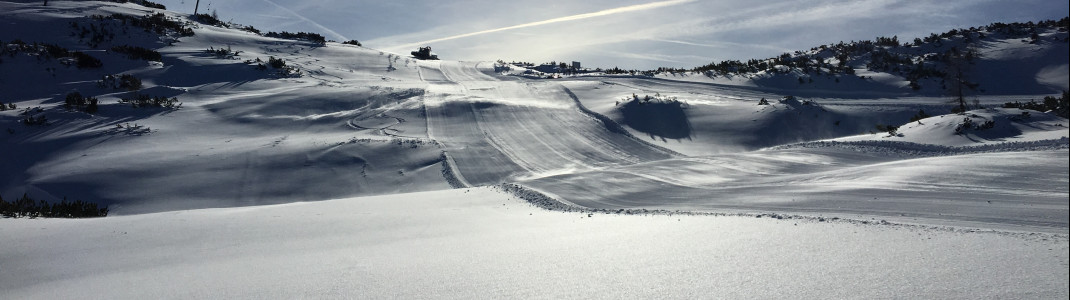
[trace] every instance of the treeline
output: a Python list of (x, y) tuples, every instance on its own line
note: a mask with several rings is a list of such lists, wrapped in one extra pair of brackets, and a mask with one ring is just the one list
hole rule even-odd
[[(808, 75), (831, 75), (840, 74), (853, 75), (855, 67), (862, 66), (871, 71), (896, 73), (905, 77), (914, 89), (919, 89), (918, 80), (926, 78), (944, 78), (958, 74), (948, 74), (948, 66), (956, 64), (970, 64), (980, 56), (971, 48), (974, 43), (992, 33), (999, 33), (1014, 38), (1023, 38), (1035, 43), (1040, 39), (1039, 31), (1045, 29), (1055, 29), (1063, 32), (1068, 31), (1068, 17), (1058, 20), (1049, 20), (1037, 22), (1013, 23), (995, 23), (985, 26), (951, 30), (940, 34), (935, 33), (923, 38), (916, 38), (911, 42), (902, 43), (897, 36), (889, 37), (878, 37), (873, 40), (854, 41), (847, 43), (842, 42), (815, 47), (807, 51), (798, 51), (782, 54), (776, 57), (743, 61), (737, 60), (728, 60), (712, 63), (694, 68), (689, 71), (704, 73), (711, 76), (752, 74), (760, 72), (775, 73), (786, 73), (798, 71)], [(906, 51), (898, 49), (926, 47), (929, 52)], [(657, 72), (673, 72), (677, 69), (662, 68)]]
[(162, 13), (158, 13), (141, 16), (135, 16), (116, 13), (109, 16), (94, 15), (93, 18), (99, 20), (119, 20), (122, 25), (129, 25), (143, 29), (148, 32), (152, 32), (161, 35), (170, 33), (174, 33), (181, 36), (194, 36), (193, 30), (187, 27), (181, 22), (169, 18)]
[(1068, 91), (1064, 91), (1059, 99), (1052, 96), (1046, 96), (1042, 102), (1036, 102), (1034, 99), (1024, 103), (1018, 101), (1012, 102), (1007, 102), (1001, 107), (1008, 108), (1030, 109), (1043, 112), (1050, 111), (1063, 118), (1070, 118), (1070, 94)]
[(108, 212), (108, 207), (101, 208), (95, 203), (88, 202), (80, 200), (73, 201), (67, 201), (65, 197), (61, 202), (51, 204), (44, 200), (36, 201), (26, 194), (12, 202), (7, 202), (0, 196), (0, 213), (3, 217), (14, 218), (24, 217), (33, 218), (41, 217), (52, 218), (79, 218), (102, 217), (107, 216)]
[(80, 92), (73, 92), (66, 95), (64, 104), (64, 108), (68, 110), (76, 110), (85, 112), (90, 114), (94, 113), (98, 110), (98, 106), (99, 100), (94, 97), (86, 97), (82, 96)]
[(294, 33), (284, 31), (280, 32), (269, 32), (263, 36), (275, 38), (289, 39), (304, 40), (312, 42), (323, 45), (327, 42), (325, 38), (321, 35), (317, 33), (305, 32), (300, 32)]

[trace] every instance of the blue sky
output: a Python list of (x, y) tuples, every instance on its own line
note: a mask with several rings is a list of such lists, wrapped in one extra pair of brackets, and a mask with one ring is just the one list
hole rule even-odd
[[(444, 60), (512, 60), (537, 62), (578, 60), (590, 67), (654, 68), (659, 66), (692, 67), (720, 60), (762, 58), (830, 43), (896, 35), (905, 40), (951, 29), (1005, 22), (1057, 19), (1067, 16), (1070, 5), (1060, 0), (989, 1), (903, 0), (832, 1), (660, 0), (587, 1), (533, 0), (498, 1), (492, 0), (431, 1), (411, 0), (374, 1), (365, 0), (201, 0), (201, 11), (216, 11), (221, 19), (254, 26), (265, 31), (312, 31), (338, 41), (357, 39), (367, 47), (398, 53), (407, 53), (418, 45), (431, 45)], [(161, 0), (171, 11), (192, 12), (195, 0)]]

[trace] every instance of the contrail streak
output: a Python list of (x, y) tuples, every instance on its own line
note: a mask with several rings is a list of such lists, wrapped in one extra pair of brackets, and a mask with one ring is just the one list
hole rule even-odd
[(270, 0), (261, 0), (276, 7), (287, 12), (296, 17), (320, 29), (325, 31), (329, 34), (333, 35), (335, 38), (339, 38), (341, 40), (347, 40), (346, 37), (318, 23), (299, 14), (292, 10), (282, 6)]
[(540, 21), (481, 31), (456, 35), (414, 43), (398, 46), (396, 48), (403, 48), (462, 38), (491, 33), (517, 29), (544, 25), (562, 22), (572, 21), (590, 18), (637, 11), (653, 9), (681, 4), (695, 1), (693, 0), (672, 0), (627, 6), (603, 10), (595, 12), (580, 14)]

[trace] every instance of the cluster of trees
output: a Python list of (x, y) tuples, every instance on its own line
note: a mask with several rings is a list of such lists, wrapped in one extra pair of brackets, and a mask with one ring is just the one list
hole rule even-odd
[[(113, 30), (109, 30), (105, 23), (100, 23), (98, 27), (98, 23), (88, 23), (88, 26), (82, 25), (74, 21), (70, 21), (71, 28), (81, 41), (85, 41), (88, 46), (95, 49), (99, 44), (112, 41), (115, 37), (115, 33)], [(99, 21), (105, 20), (105, 16), (95, 15), (90, 18)]]
[(21, 120), (22, 123), (28, 126), (45, 125), (49, 124), (48, 123), (47, 117), (44, 115), (39, 115), (35, 116), (27, 116)]
[(273, 56), (270, 56), (267, 65), (273, 68), (277, 69), (281, 69), (286, 67), (287, 66), (285, 62), (285, 61), (280, 58), (277, 58)]
[(232, 50), (229, 45), (225, 48), (221, 47), (217, 49), (218, 48), (211, 47), (205, 50), (205, 53), (216, 56), (218, 58), (233, 58), (240, 55), (241, 51)]
[(79, 92), (71, 92), (66, 95), (64, 104), (64, 108), (68, 110), (74, 110), (83, 111), (90, 114), (95, 113), (98, 109), (98, 100), (94, 97), (86, 97), (82, 96)]
[(1046, 96), (1042, 102), (1036, 102), (1034, 99), (1024, 103), (1018, 101), (1012, 102), (1008, 102), (1003, 105), (1004, 108), (1014, 108), (1034, 110), (1043, 112), (1048, 111), (1052, 111), (1057, 115), (1064, 118), (1070, 118), (1070, 95), (1067, 91), (1063, 91), (1062, 95), (1058, 98), (1051, 96)]
[(139, 59), (149, 61), (162, 61), (162, 55), (158, 52), (154, 50), (138, 46), (121, 45), (123, 46), (115, 46), (110, 49), (111, 51), (119, 53), (126, 54), (129, 59)]
[(12, 103), (5, 104), (2, 102), (0, 102), (0, 111), (13, 110), (17, 108), (16, 104)]
[(269, 37), (287, 39), (305, 40), (316, 43), (322, 45), (327, 43), (326, 39), (321, 35), (317, 33), (305, 32), (300, 32), (294, 33), (284, 31), (280, 32), (269, 32), (263, 36)]
[(108, 0), (115, 3), (132, 3), (140, 5), (145, 7), (166, 10), (166, 6), (161, 4), (145, 0)]
[(42, 43), (27, 43), (19, 39), (16, 39), (8, 43), (0, 42), (5, 47), (0, 47), (0, 55), (5, 55), (12, 57), (21, 53), (25, 53), (34, 56), (39, 60), (55, 59), (72, 58), (77, 68), (100, 68), (103, 64), (99, 59), (79, 51), (71, 51), (63, 47), (54, 44)]
[[(985, 26), (951, 30), (941, 34), (933, 34), (924, 38), (915, 38), (913, 43), (901, 43), (898, 37), (877, 37), (874, 41), (865, 40), (856, 42), (831, 44), (812, 48), (808, 51), (797, 51), (766, 59), (752, 59), (747, 61), (731, 60), (716, 62), (690, 69), (694, 72), (705, 73), (710, 76), (735, 74), (740, 75), (760, 72), (783, 73), (798, 71), (807, 74), (821, 75), (854, 74), (854, 67), (863, 66), (872, 71), (898, 73), (910, 81), (910, 86), (916, 90), (921, 88), (919, 80), (927, 78), (937, 78), (943, 82), (942, 88), (956, 94), (963, 88), (977, 88), (965, 78), (966, 72), (961, 71), (980, 57), (972, 45), (992, 32), (1035, 40), (1039, 39), (1038, 30), (1047, 28), (1067, 31), (1068, 18), (1056, 21), (1051, 20), (1034, 23), (995, 23)], [(657, 72), (678, 72), (679, 70), (661, 68)], [(926, 45), (926, 49), (906, 51)]]
[(885, 132), (889, 134), (889, 136), (896, 136), (900, 134), (897, 132), (899, 128), (898, 126), (890, 125), (879, 124), (875, 125), (876, 130), (880, 132)]
[(995, 124), (994, 120), (989, 120), (983, 123), (979, 124), (969, 117), (965, 117), (962, 122), (956, 126), (955, 131), (956, 134), (962, 134), (969, 130), (985, 130), (989, 129), (994, 128)]
[[(309, 41), (317, 44), (321, 46), (325, 45), (328, 41), (323, 35), (312, 32), (289, 32), (285, 31), (277, 32), (272, 31), (264, 34), (258, 29), (252, 26), (245, 26), (238, 24), (229, 23), (221, 21), (214, 11), (210, 14), (203, 14), (195, 13), (192, 17), (194, 20), (208, 25), (229, 28), (236, 25), (238, 29), (249, 32), (268, 37), (284, 39), (301, 40)], [(358, 40), (348, 40), (341, 43), (350, 45), (363, 46)], [(192, 32), (188, 35), (193, 35)]]
[(621, 69), (618, 67), (613, 67), (615, 68), (607, 69), (603, 70), (599, 68), (594, 70), (596, 72), (603, 72), (606, 74), (618, 74), (639, 75), (652, 76), (657, 73), (653, 70), (646, 70), (646, 71), (630, 69)]
[(123, 104), (129, 104), (135, 108), (153, 107), (172, 108), (181, 107), (182, 103), (178, 101), (177, 97), (171, 97), (171, 98), (156, 96), (150, 96), (146, 94), (135, 94), (129, 98), (121, 98), (119, 102)]
[(78, 200), (71, 202), (65, 199), (60, 202), (51, 204), (44, 200), (36, 201), (25, 194), (21, 197), (12, 202), (7, 202), (0, 196), (0, 213), (3, 217), (14, 218), (24, 217), (35, 218), (39, 217), (54, 218), (78, 218), (101, 217), (107, 216), (108, 212), (108, 207), (101, 208), (95, 203)]
[(191, 18), (196, 21), (209, 25), (213, 26), (217, 26), (228, 27), (225, 22), (220, 21), (217, 14), (213, 10), (213, 14), (194, 14)]
[(261, 31), (258, 29), (252, 26), (240, 26), (238, 29), (249, 32), (259, 35), (261, 35)]
[(79, 51), (71, 52), (71, 56), (76, 60), (76, 66), (79, 68), (99, 68), (103, 66), (103, 63), (98, 59), (94, 57)]
[(634, 93), (629, 97), (623, 97), (621, 100), (616, 102), (615, 105), (618, 105), (623, 102), (623, 103), (634, 102), (640, 105), (651, 104), (649, 103), (666, 104), (681, 104), (677, 97), (673, 96), (664, 96), (659, 93), (655, 93), (655, 96), (645, 95), (641, 97)]
[(220, 27), (227, 28), (232, 28), (233, 25), (237, 29), (261, 35), (261, 31), (253, 26), (236, 24), (225, 22), (220, 20), (216, 12), (213, 10), (211, 14), (204, 14), (196, 13), (190, 17), (193, 20), (207, 25)]
[(110, 19), (119, 20), (124, 26), (129, 25), (141, 28), (148, 32), (153, 32), (160, 35), (171, 33), (177, 34), (181, 36), (194, 36), (193, 30), (185, 26), (182, 22), (170, 19), (162, 13), (151, 14), (139, 17), (130, 15), (116, 13), (109, 16), (101, 16), (97, 15), (92, 17), (101, 20)]
[(98, 86), (102, 88), (110, 87), (114, 89), (126, 89), (132, 91), (140, 90), (142, 86), (142, 81), (134, 76), (129, 74), (121, 74), (119, 75), (107, 75), (103, 76), (101, 81), (98, 81)]
[(265, 62), (259, 58), (257, 58), (254, 60), (246, 60), (245, 63), (250, 64), (256, 63), (255, 68), (258, 70), (266, 70), (270, 68), (277, 70), (277, 74), (285, 76), (294, 75), (300, 72), (297, 67), (287, 65), (283, 59), (270, 56), (268, 60)]

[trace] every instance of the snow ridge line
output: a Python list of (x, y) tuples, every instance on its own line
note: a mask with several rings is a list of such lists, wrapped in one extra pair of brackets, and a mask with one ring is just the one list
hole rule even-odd
[(861, 152), (872, 152), (897, 154), (907, 156), (942, 156), (966, 154), (1024, 151), (1042, 151), (1049, 150), (1070, 149), (1070, 139), (1063, 137), (1058, 139), (1018, 142), (1007, 142), (970, 146), (948, 146), (899, 141), (817, 141), (783, 145), (765, 148), (758, 151), (773, 150), (783, 150), (805, 148), (836, 148), (853, 150)]
[(581, 112), (602, 122), (607, 130), (613, 133), (621, 134), (642, 144), (661, 152), (674, 156), (683, 157), (687, 157), (687, 155), (650, 143), (633, 135), (617, 122), (606, 116), (588, 109), (583, 105), (575, 94), (568, 88), (564, 86), (560, 86), (564, 91), (574, 102)]
[(442, 174), (449, 185), (453, 188), (465, 188), (473, 186), (466, 181), (460, 173), (455, 167), (456, 164), (448, 154), (446, 150), (442, 150), (440, 159), (442, 166)]
[(763, 213), (689, 211), (658, 209), (629, 208), (611, 209), (597, 209), (580, 206), (559, 199), (544, 192), (516, 183), (504, 183), (493, 186), (494, 189), (511, 195), (542, 209), (570, 213), (587, 213), (589, 218), (594, 214), (611, 215), (609, 214), (624, 215), (665, 216), (681, 215), (685, 216), (740, 217), (767, 218), (781, 220), (798, 220), (806, 222), (852, 224), (857, 225), (888, 226), (910, 230), (928, 230), (961, 233), (984, 233), (1015, 237), (1030, 240), (1069, 240), (1070, 236), (1065, 234), (977, 228), (949, 225), (928, 225), (909, 223), (902, 223), (871, 218), (867, 221), (862, 214), (857, 218), (813, 216), (769, 212)]

